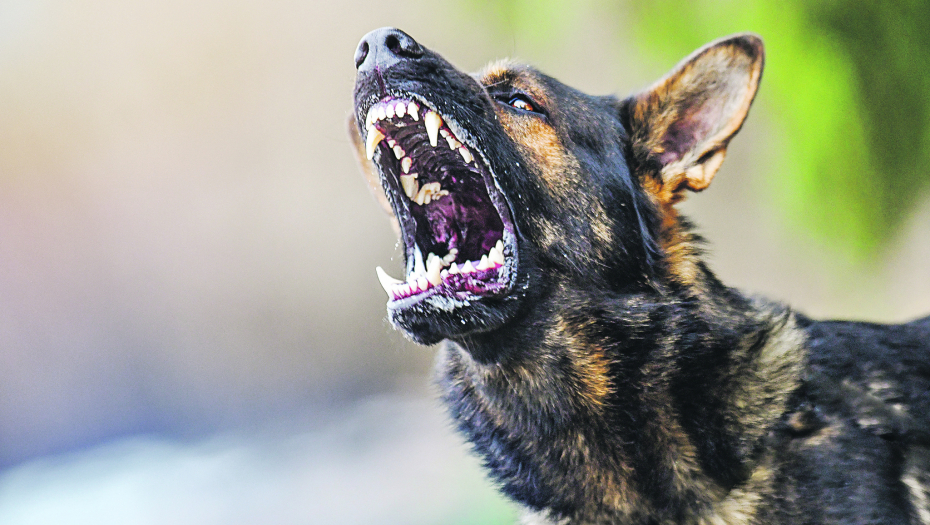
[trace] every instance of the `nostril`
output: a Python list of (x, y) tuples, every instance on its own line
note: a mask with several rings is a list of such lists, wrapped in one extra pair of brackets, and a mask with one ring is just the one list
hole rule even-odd
[(423, 54), (423, 50), (420, 46), (414, 39), (402, 32), (398, 31), (390, 34), (386, 37), (385, 43), (389, 50), (397, 56), (405, 58), (420, 58)]
[(369, 53), (369, 45), (367, 41), (364, 41), (360, 43), (355, 54), (355, 63), (357, 69), (363, 64), (367, 57)]
[(385, 45), (390, 51), (396, 55), (400, 53), (401, 49), (401, 45), (398, 38), (396, 34), (391, 34), (386, 37), (385, 41)]
[(409, 60), (417, 60), (424, 56), (425, 50), (410, 36), (395, 28), (382, 28), (373, 31), (364, 36), (360, 42), (355, 53), (355, 61), (356, 67), (360, 73), (366, 73), (372, 71), (386, 71), (398, 63)]

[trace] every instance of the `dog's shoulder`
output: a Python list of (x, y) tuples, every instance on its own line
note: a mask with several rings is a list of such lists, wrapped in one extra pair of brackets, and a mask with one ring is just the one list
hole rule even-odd
[(778, 472), (782, 475), (775, 491), (791, 505), (776, 505), (772, 512), (787, 522), (803, 517), (818, 522), (861, 523), (930, 523), (930, 354), (930, 317), (903, 324), (883, 324), (845, 321), (817, 321), (796, 313), (796, 324), (806, 335), (806, 366), (797, 392), (777, 434), (786, 439), (772, 444)]
[(828, 406), (857, 421), (859, 425), (887, 437), (919, 437), (923, 440), (930, 435), (930, 317), (903, 324), (884, 324), (848, 321), (815, 321), (799, 315), (798, 324), (808, 335), (808, 370), (805, 385), (821, 405)]

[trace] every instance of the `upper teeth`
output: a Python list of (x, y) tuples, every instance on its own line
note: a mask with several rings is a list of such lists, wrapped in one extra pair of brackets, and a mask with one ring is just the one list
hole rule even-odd
[[(366, 133), (365, 142), (367, 159), (372, 160), (379, 144), (384, 140), (401, 165), (400, 185), (405, 195), (412, 201), (420, 205), (425, 205), (449, 193), (438, 181), (421, 183), (418, 172), (412, 172), (414, 161), (407, 154), (405, 150), (394, 138), (386, 137), (384, 127), (377, 124), (382, 120), (393, 119), (392, 126), (401, 127), (420, 120), (421, 110), (419, 103), (392, 100), (378, 103), (371, 107), (366, 117)], [(410, 296), (440, 285), (453, 276), (495, 269), (505, 264), (503, 241), (498, 241), (496, 245), (478, 259), (460, 264), (455, 262), (458, 251), (453, 247), (443, 258), (429, 252), (425, 259), (419, 246), (415, 244), (408, 271), (406, 282), (389, 277), (379, 266), (377, 270), (378, 278), (390, 299), (396, 300)], [(441, 115), (427, 108), (421, 117), (430, 145), (437, 148), (440, 135), (451, 149), (458, 151), (466, 165), (474, 161), (474, 156), (467, 146), (446, 126)]]
[(455, 275), (473, 273), (503, 266), (505, 262), (502, 240), (498, 240), (496, 244), (478, 260), (455, 264), (454, 259), (459, 250), (451, 249), (447, 255), (442, 258), (430, 252), (424, 260), (422, 253), (418, 245), (414, 245), (413, 262), (413, 267), (405, 282), (392, 278), (379, 266), (376, 270), (379, 280), (389, 299), (395, 300), (407, 297), (440, 285), (446, 280)]
[(368, 160), (372, 160), (376, 146), (382, 141), (385, 137), (381, 131), (372, 126), (367, 129), (366, 148), (366, 155)]
[(436, 147), (438, 142), (438, 136), (439, 130), (442, 124), (442, 120), (440, 116), (433, 111), (428, 111), (424, 118), (424, 125), (425, 125), (429, 140), (431, 146)]
[[(403, 147), (390, 137), (386, 137), (385, 132), (375, 125), (380, 121), (387, 119), (402, 119), (409, 117), (415, 121), (419, 121), (420, 107), (416, 102), (390, 101), (376, 104), (370, 108), (366, 120), (366, 156), (371, 161), (379, 144), (386, 139), (387, 144), (399, 162), (403, 173), (400, 177), (401, 188), (410, 200), (420, 205), (425, 205), (442, 196), (450, 194), (448, 190), (442, 189), (439, 182), (428, 183), (421, 186), (416, 180), (418, 174), (410, 172), (413, 166), (413, 160), (406, 153)], [(423, 116), (423, 122), (431, 146), (436, 147), (440, 136), (444, 138), (450, 148), (458, 151), (466, 164), (473, 162), (474, 156), (466, 146), (446, 127), (441, 116), (433, 110), (427, 110)], [(398, 127), (406, 125), (402, 122), (397, 122)]]

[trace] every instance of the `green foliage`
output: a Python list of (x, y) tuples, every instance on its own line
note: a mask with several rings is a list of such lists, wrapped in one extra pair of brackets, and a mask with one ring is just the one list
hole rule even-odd
[(930, 49), (930, 9), (916, 1), (885, 1), (864, 3), (842, 0), (815, 2), (764, 0), (745, 1), (681, 0), (660, 0), (636, 4), (638, 36), (665, 59), (678, 56), (714, 38), (738, 31), (755, 31), (766, 40), (767, 60), (763, 92), (771, 118), (782, 128), (781, 164), (771, 171), (770, 187), (786, 217), (816, 234), (831, 245), (855, 257), (866, 257), (878, 251), (910, 212), (930, 183)]
[[(881, 0), (867, 3), (850, 0), (643, 0), (630, 3), (632, 19), (620, 19), (616, 2), (587, 0), (598, 4), (605, 16), (617, 18), (617, 31), (632, 31), (643, 48), (664, 64), (673, 62), (713, 39), (746, 30), (760, 34), (766, 42), (767, 63), (759, 98), (768, 118), (778, 127), (776, 165), (766, 167), (769, 191), (787, 221), (814, 234), (835, 250), (862, 261), (879, 252), (930, 187), (930, 6), (921, 0)], [(553, 0), (471, 0), (475, 7), (494, 14), (502, 29), (529, 40), (551, 43), (558, 38), (560, 25), (576, 22), (572, 2)]]

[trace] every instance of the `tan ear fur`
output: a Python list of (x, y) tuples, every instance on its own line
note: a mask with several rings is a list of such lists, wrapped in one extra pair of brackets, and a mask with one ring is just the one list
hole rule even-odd
[(668, 74), (642, 93), (631, 98), (629, 109), (629, 126), (635, 154), (640, 159), (650, 159), (659, 165), (659, 180), (644, 185), (656, 194), (658, 200), (667, 204), (680, 200), (683, 188), (698, 192), (708, 187), (724, 159), (728, 143), (742, 125), (757, 91), (764, 63), (763, 43), (757, 35), (739, 34), (713, 42), (699, 49), (680, 63)]
[(391, 217), (392, 223), (395, 233), (400, 234), (400, 227), (389, 202), (382, 187), (379, 173), (376, 167), (372, 161), (367, 159), (366, 155), (365, 146), (353, 115), (350, 115), (347, 120), (348, 133), (353, 145), (357, 161), (362, 172), (374, 197), (385, 211)]

